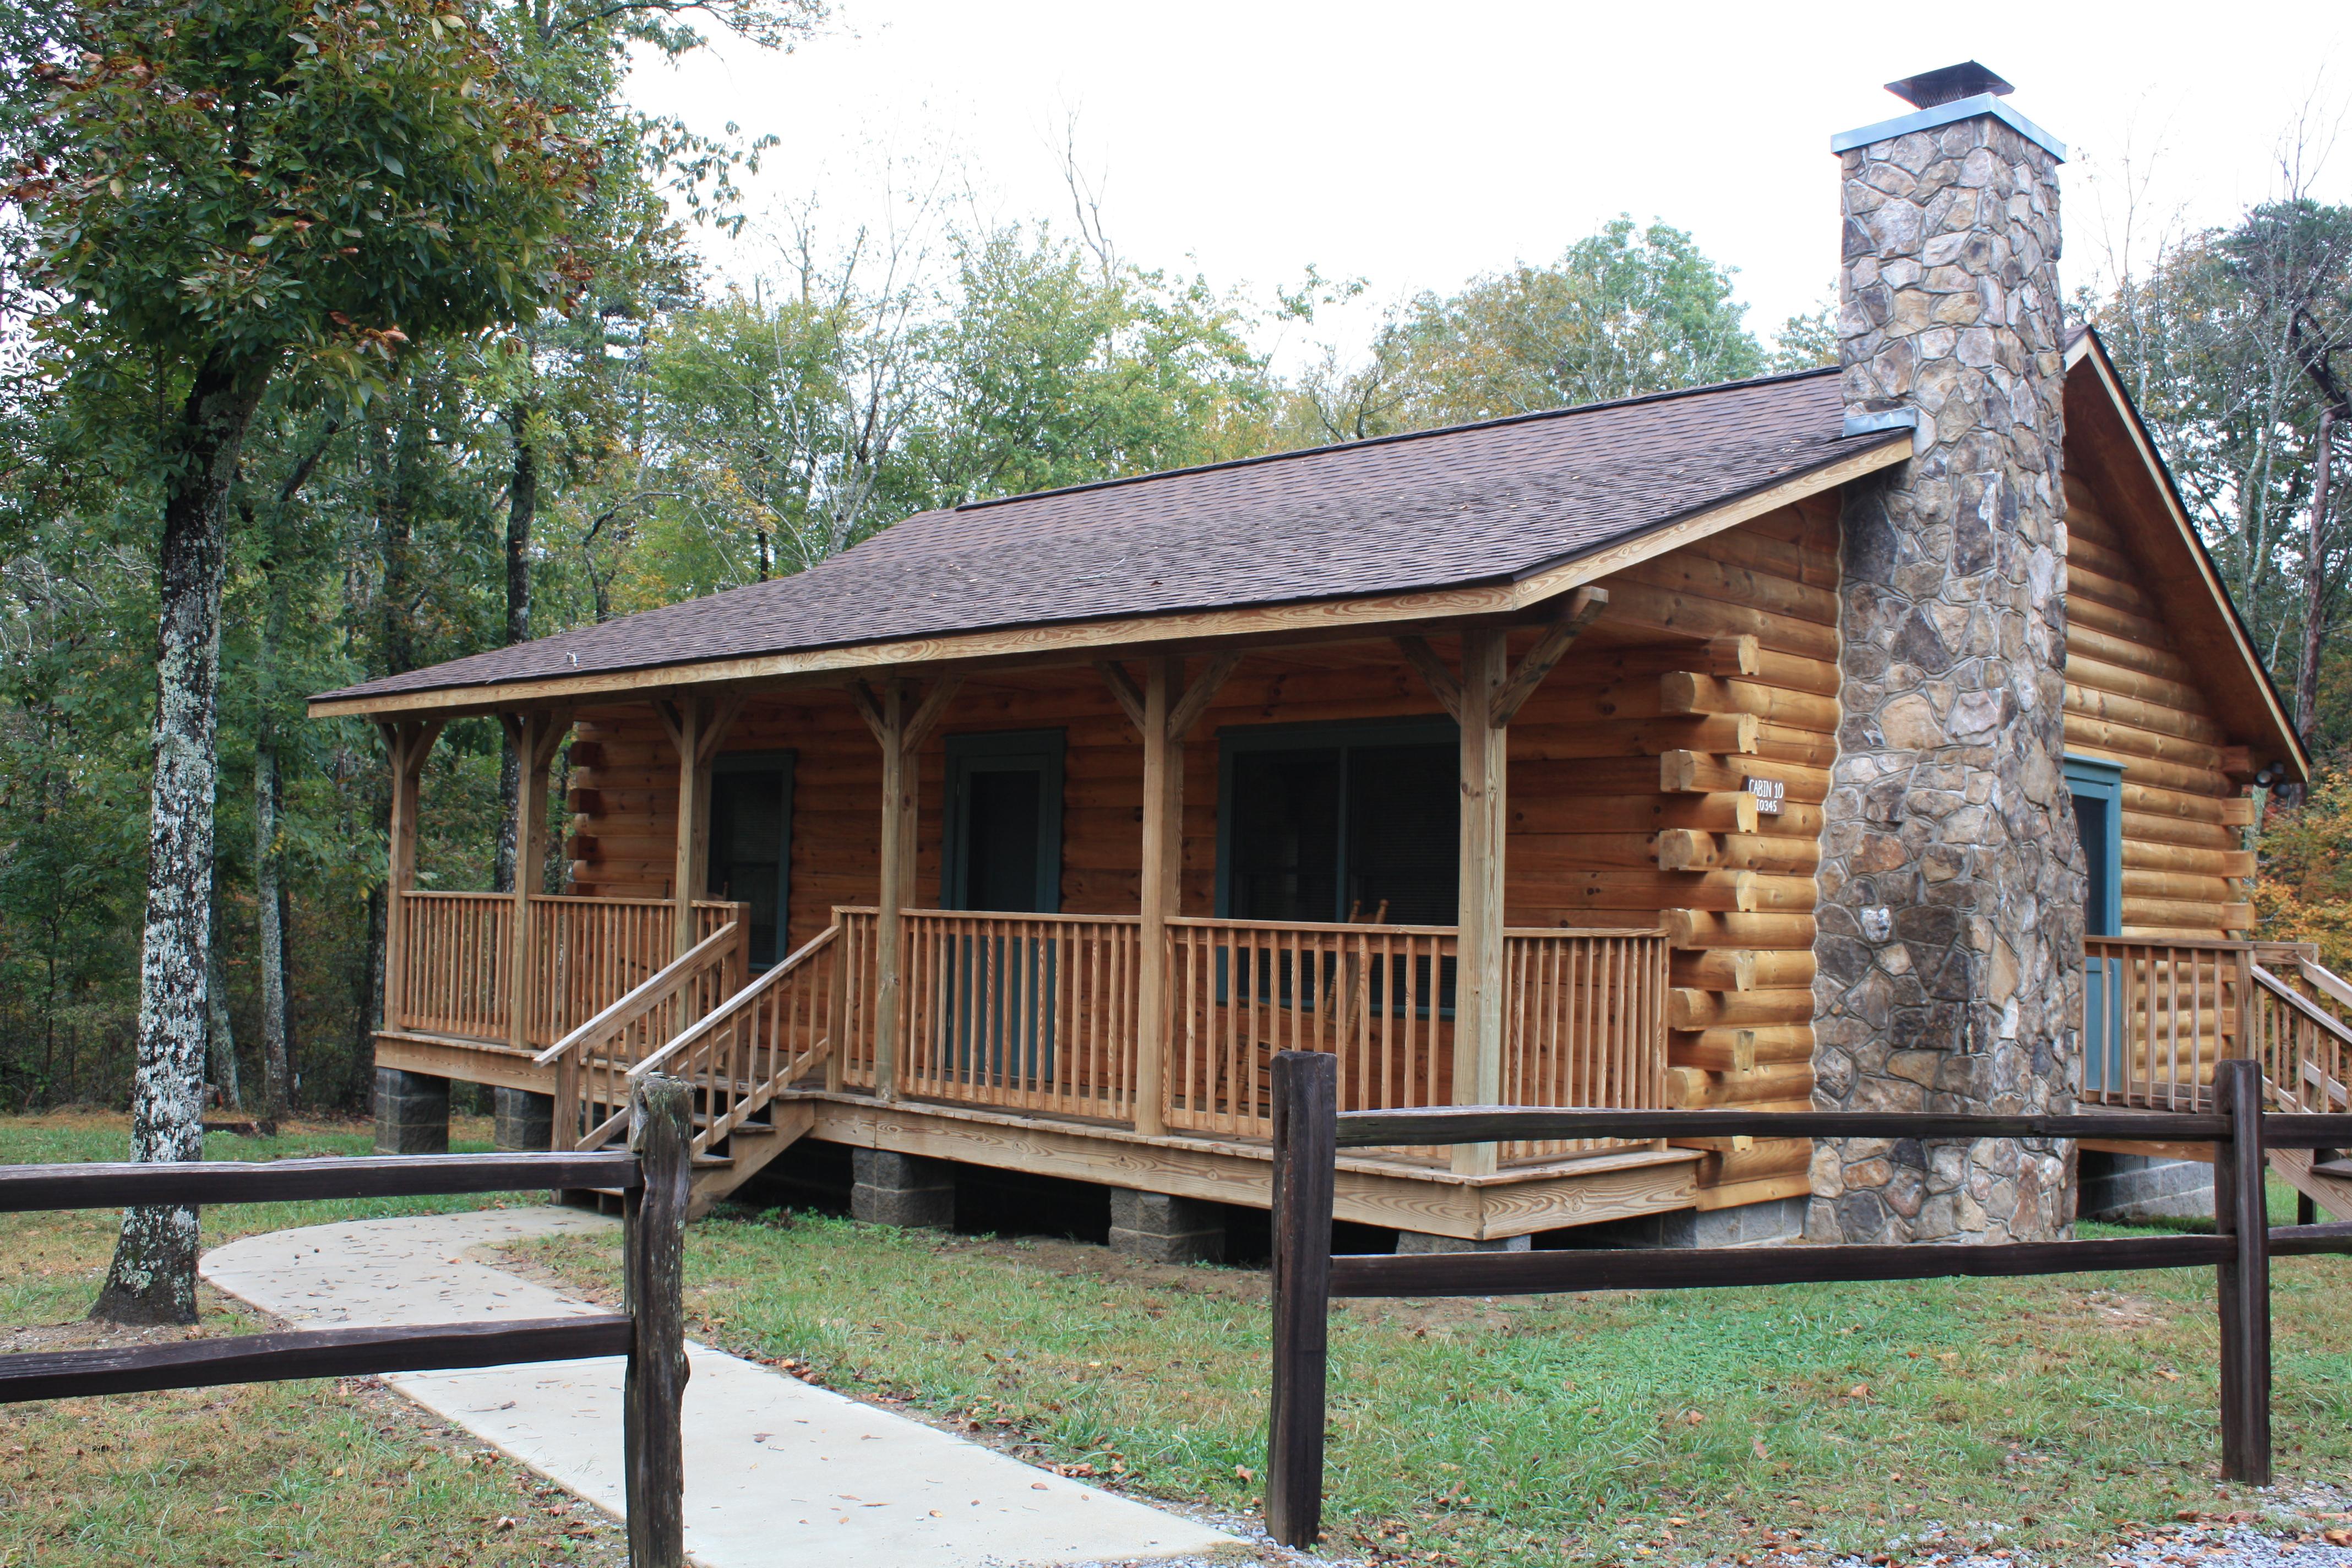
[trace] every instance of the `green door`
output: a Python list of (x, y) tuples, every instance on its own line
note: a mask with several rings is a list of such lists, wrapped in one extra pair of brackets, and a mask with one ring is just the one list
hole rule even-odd
[[(947, 816), (942, 871), (943, 904), (947, 909), (1013, 914), (1059, 911), (1064, 732), (1058, 730), (947, 737)], [(959, 1078), (1002, 1087), (1051, 1078), (1058, 953), (1052, 940), (992, 934), (960, 938), (945, 966), (947, 986), (930, 1027), (942, 1033), (942, 1051)]]
[(756, 970), (770, 967), (789, 952), (788, 909), (794, 753), (789, 750), (722, 753), (713, 761), (709, 859), (706, 883), (710, 897), (750, 904), (750, 962)]

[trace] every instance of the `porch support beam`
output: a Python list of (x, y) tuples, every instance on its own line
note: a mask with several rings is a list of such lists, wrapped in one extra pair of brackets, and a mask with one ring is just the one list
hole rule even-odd
[(1171, 1026), (1167, 921), (1181, 910), (1183, 741), (1239, 662), (1238, 654), (1213, 658), (1189, 689), (1184, 682), (1184, 661), (1181, 656), (1165, 656), (1150, 661), (1140, 688), (1119, 662), (1100, 660), (1097, 668), (1144, 742), (1138, 980), (1137, 1061), (1133, 1116), (1136, 1131), (1156, 1136), (1165, 1131), (1166, 1067)]
[[(1457, 968), (1454, 1021), (1454, 1101), (1457, 1104), (1496, 1104), (1501, 1100), (1504, 1001), (1504, 913), (1507, 726), (1494, 720), (1508, 676), (1506, 632), (1498, 627), (1476, 627), (1463, 632), (1459, 711), (1461, 804), (1460, 812)], [(1452, 1168), (1464, 1174), (1491, 1174), (1497, 1165), (1496, 1143), (1455, 1145)]]
[(402, 719), (381, 721), (378, 725), (392, 767), (389, 820), (382, 1027), (397, 1030), (404, 1026), (401, 1011), (407, 963), (404, 896), (412, 889), (415, 877), (422, 771), (444, 724), (437, 719)]
[(960, 677), (943, 677), (918, 701), (909, 682), (888, 681), (878, 695), (861, 681), (849, 688), (850, 698), (880, 745), (882, 752), (880, 866), (877, 920), (875, 1088), (879, 1100), (896, 1100), (898, 1052), (903, 1007), (904, 910), (914, 900), (918, 851), (919, 751), (961, 687)]
[(654, 705), (667, 731), (679, 761), (676, 854), (671, 890), (675, 907), (674, 952), (681, 956), (697, 943), (694, 904), (703, 892), (708, 871), (710, 764), (743, 703), (741, 694), (706, 695), (688, 692), (674, 700), (657, 700)]
[(1183, 668), (1181, 658), (1151, 660), (1141, 694), (1140, 727), (1144, 744), (1138, 986), (1138, 1040), (1133, 1116), (1136, 1131), (1150, 1135), (1163, 1133), (1169, 1015), (1167, 921), (1180, 911), (1183, 753), (1182, 735), (1171, 732), (1171, 710), (1182, 691)]
[(536, 955), (530, 897), (539, 890), (548, 847), (549, 770), (555, 752), (572, 725), (568, 707), (551, 710), (499, 713), (499, 721), (519, 761), (520, 774), (517, 798), (516, 852), (510, 936), (509, 1045), (518, 1049), (529, 1049)]
[(1607, 590), (1587, 585), (1573, 591), (1554, 618), (1494, 697), (1491, 707), (1492, 723), (1506, 726), (1585, 630), (1610, 603)]

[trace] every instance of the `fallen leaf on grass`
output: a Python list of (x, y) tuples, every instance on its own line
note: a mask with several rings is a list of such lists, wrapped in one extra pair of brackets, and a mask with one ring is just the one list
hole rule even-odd
[(2352, 1547), (2352, 1530), (2331, 1529), (2322, 1531), (2324, 1540), (2329, 1544), (2341, 1547)]

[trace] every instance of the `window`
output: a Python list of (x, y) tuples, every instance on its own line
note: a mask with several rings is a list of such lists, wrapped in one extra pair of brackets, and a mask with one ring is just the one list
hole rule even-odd
[(786, 954), (794, 752), (787, 750), (721, 753), (712, 764), (709, 845), (706, 883), (710, 897), (750, 904), (750, 963), (764, 969)]
[(1458, 735), (1451, 721), (1435, 719), (1363, 724), (1259, 726), (1222, 731), (1218, 913), (1237, 919), (1452, 925), (1458, 915)]

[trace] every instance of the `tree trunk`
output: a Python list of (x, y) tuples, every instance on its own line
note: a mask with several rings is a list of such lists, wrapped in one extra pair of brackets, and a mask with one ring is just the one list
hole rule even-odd
[[(132, 1157), (140, 1162), (194, 1161), (203, 1157), (202, 1094), (206, 1041), (220, 614), (225, 567), (224, 506), (243, 438), (273, 368), (269, 356), (238, 358), (215, 350), (198, 367), (170, 443), (159, 563), (158, 686), (153, 742), (149, 879), (142, 960), (138, 1065), (134, 1079), (131, 1127)], [(108, 1279), (90, 1312), (93, 1317), (123, 1323), (194, 1322), (198, 1212), (184, 1205), (127, 1209)]]
[[(530, 634), (530, 550), (538, 499), (539, 457), (531, 426), (533, 405), (527, 400), (509, 408), (507, 418), (514, 439), (505, 544), (506, 592), (505, 641), (508, 647), (529, 640)], [(518, 885), (517, 808), (520, 789), (520, 762), (509, 737), (501, 742), (499, 827), (494, 878), (494, 890), (511, 893)], [(520, 873), (526, 880), (537, 873), (524, 867)]]
[(2317, 464), (2305, 569), (2305, 596), (2302, 648), (2295, 693), (2295, 726), (2308, 746), (2316, 726), (2318, 686), (2323, 643), (2326, 577), (2325, 552), (2331, 494), (2333, 430), (2336, 417), (2334, 407), (2324, 407), (2319, 417)]
[(283, 904), (278, 837), (281, 789), (274, 722), (265, 715), (257, 742), (255, 774), (255, 865), (264, 1086), (257, 1122), (271, 1131), (287, 1113), (289, 1104)]
[(241, 1111), (243, 1107), (233, 1026), (226, 1006), (226, 984), (218, 936), (221, 924), (216, 897), (211, 917), (214, 940), (208, 944), (207, 967), (207, 1047), (213, 1084), (219, 1091), (224, 1107)]

